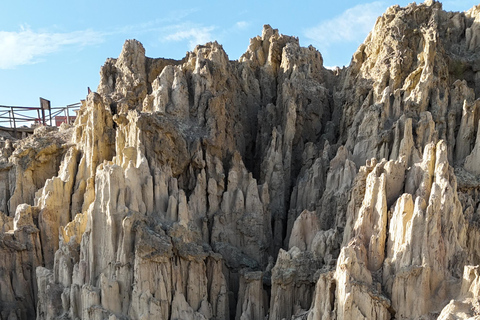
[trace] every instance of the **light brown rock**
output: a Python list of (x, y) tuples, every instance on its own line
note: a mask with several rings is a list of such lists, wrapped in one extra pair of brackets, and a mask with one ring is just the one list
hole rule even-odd
[(216, 42), (198, 45), (181, 60), (145, 57), (145, 48), (136, 40), (127, 40), (118, 59), (108, 59), (102, 68), (98, 93), (90, 93), (81, 106), (74, 127), (55, 129), (42, 127), (23, 140), (0, 134), (0, 256), (0, 319), (286, 319), (448, 319), (474, 317), (478, 307), (477, 267), (480, 263), (480, 207), (478, 98), (480, 93), (478, 6), (465, 13), (446, 13), (438, 1), (389, 7), (353, 56), (351, 66), (333, 71), (324, 68), (322, 55), (313, 47), (303, 48), (296, 37), (284, 36), (267, 24), (238, 61), (230, 61), (222, 46)]

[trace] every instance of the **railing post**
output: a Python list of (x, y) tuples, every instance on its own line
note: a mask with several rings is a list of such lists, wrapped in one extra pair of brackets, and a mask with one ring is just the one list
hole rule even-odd
[(67, 124), (70, 125), (69, 109), (69, 108), (68, 104), (66, 107), (66, 116)]
[(51, 112), (51, 110), (50, 101), (40, 97), (40, 106), (42, 110), (42, 115), (43, 125), (46, 125), (45, 116), (45, 110), (48, 109), (50, 117), (50, 126), (52, 125)]
[(11, 112), (13, 121), (14, 131), (16, 131), (16, 126), (15, 119), (14, 110), (12, 106), (11, 108)]

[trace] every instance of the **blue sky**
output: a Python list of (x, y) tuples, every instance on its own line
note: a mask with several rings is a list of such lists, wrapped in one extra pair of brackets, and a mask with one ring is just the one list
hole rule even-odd
[[(352, 54), (363, 41), (373, 26), (376, 19), (388, 7), (395, 4), (406, 6), (410, 1), (349, 1), (345, 0), (329, 1), (289, 1), (285, 0), (269, 1), (175, 1), (101, 1), (97, 0), (55, 1), (24, 0), (20, 1), (1, 1), (0, 6), (0, 105), (27, 106), (37, 106), (39, 96), (50, 99), (55, 107), (77, 102), (86, 96), (88, 87), (95, 91), (99, 82), (99, 71), (107, 57), (118, 57), (125, 40), (135, 38), (143, 43), (147, 56), (180, 59), (197, 44), (217, 40), (223, 47), (231, 60), (238, 59), (248, 46), (250, 38), (260, 35), (264, 24), (269, 24), (283, 34), (298, 36), (302, 46), (314, 45), (323, 55), (325, 66), (348, 65)], [(471, 0), (449, 0), (443, 2), (444, 9), (452, 11), (464, 11), (479, 3)]]

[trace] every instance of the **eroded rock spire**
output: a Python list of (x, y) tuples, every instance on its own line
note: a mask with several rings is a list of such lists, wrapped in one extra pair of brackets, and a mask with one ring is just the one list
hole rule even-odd
[(438, 1), (390, 7), (352, 57), (351, 66), (334, 72), (324, 68), (322, 56), (314, 47), (301, 47), (297, 38), (283, 35), (267, 24), (238, 61), (231, 61), (217, 41), (198, 46), (181, 61), (146, 57), (143, 45), (134, 39), (126, 41), (119, 58), (106, 60), (97, 92), (89, 92), (73, 127), (38, 128), (34, 135), (21, 141), (0, 135), (0, 255), (0, 319), (324, 319), (443, 319), (472, 317), (478, 314), (479, 217), (480, 73), (480, 5), (464, 13), (445, 12)]

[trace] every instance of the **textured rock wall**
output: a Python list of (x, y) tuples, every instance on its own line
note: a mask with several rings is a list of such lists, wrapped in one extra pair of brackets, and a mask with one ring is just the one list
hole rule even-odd
[(252, 39), (246, 53), (237, 61), (230, 61), (218, 42), (198, 46), (181, 61), (147, 58), (143, 46), (135, 40), (127, 40), (118, 59), (108, 59), (102, 68), (98, 93), (88, 94), (73, 127), (41, 128), (24, 141), (0, 135), (0, 254), (0, 319), (330, 319), (464, 319), (479, 314), (480, 206), (480, 99), (480, 5), (464, 13), (445, 12), (436, 1), (389, 8), (356, 52), (348, 69), (325, 70), (321, 54), (312, 47), (300, 47), (297, 38), (282, 35), (267, 25), (260, 36)]

